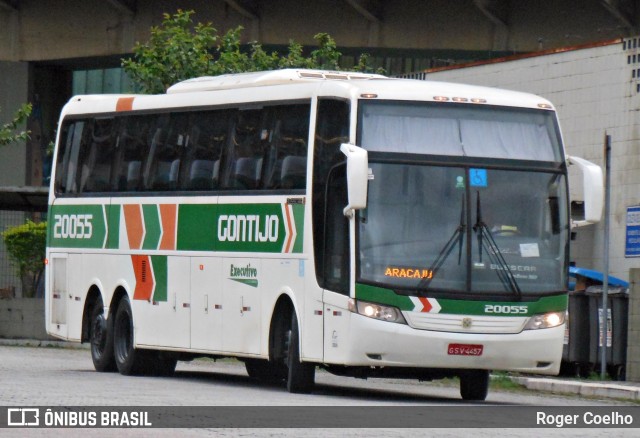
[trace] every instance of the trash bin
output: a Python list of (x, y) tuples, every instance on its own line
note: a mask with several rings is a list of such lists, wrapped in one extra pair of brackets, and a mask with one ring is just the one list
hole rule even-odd
[[(607, 350), (606, 355), (607, 371), (614, 380), (624, 380), (625, 376), (628, 316), (628, 289), (620, 286), (609, 287), (607, 296), (606, 335), (606, 342)], [(605, 320), (602, 313), (603, 303), (603, 286), (589, 286), (585, 292), (588, 297), (589, 307), (589, 362), (596, 368), (601, 365), (601, 350), (603, 343), (601, 327)]]
[(584, 290), (578, 290), (569, 292), (568, 310), (561, 369), (561, 374), (573, 376), (583, 376), (587, 373), (589, 366), (590, 337), (589, 310), (589, 299)]

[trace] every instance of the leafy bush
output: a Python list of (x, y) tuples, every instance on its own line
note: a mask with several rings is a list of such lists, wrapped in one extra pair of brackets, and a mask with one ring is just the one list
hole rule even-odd
[[(250, 42), (248, 52), (241, 50), (241, 26), (229, 30), (221, 36), (211, 23), (200, 23), (194, 24), (191, 17), (195, 12), (179, 10), (174, 14), (163, 13), (163, 24), (151, 28), (149, 40), (145, 43), (138, 42), (133, 49), (133, 58), (122, 60), (122, 66), (131, 79), (146, 93), (164, 93), (168, 87), (183, 80), (201, 76), (215, 76), (223, 74), (291, 68), (310, 68), (340, 70), (338, 62), (341, 55), (333, 38), (325, 33), (319, 33), (313, 36), (319, 48), (312, 51), (308, 57), (303, 55), (303, 47), (294, 41), (290, 42), (287, 54), (283, 55), (276, 52), (267, 53), (258, 42)], [(353, 69), (359, 71), (372, 71), (369, 55), (363, 54)]]
[(5, 232), (1, 233), (9, 255), (12, 261), (17, 265), (20, 277), (22, 281), (24, 297), (35, 297), (36, 290), (44, 269), (44, 263), (46, 243), (46, 234), (47, 226), (46, 222), (42, 222), (36, 223), (28, 219), (25, 224), (9, 228)]

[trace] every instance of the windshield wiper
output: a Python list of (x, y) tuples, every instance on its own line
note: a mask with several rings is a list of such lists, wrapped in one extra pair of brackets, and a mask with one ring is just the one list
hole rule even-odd
[(422, 288), (426, 288), (435, 277), (438, 271), (452, 252), (457, 242), (458, 246), (458, 265), (461, 265), (463, 244), (466, 227), (465, 220), (465, 197), (463, 193), (461, 203), (460, 222), (453, 234), (442, 249), (434, 262), (428, 269), (429, 277), (424, 278), (419, 282), (418, 287)]
[(494, 239), (488, 227), (482, 218), (480, 195), (479, 190), (477, 193), (477, 219), (476, 223), (473, 227), (473, 231), (477, 234), (479, 257), (479, 263), (482, 263), (483, 249), (484, 248), (489, 257), (491, 263), (497, 265), (497, 275), (506, 289), (511, 291), (520, 298), (522, 293), (515, 277), (509, 266), (504, 258), (500, 249)]

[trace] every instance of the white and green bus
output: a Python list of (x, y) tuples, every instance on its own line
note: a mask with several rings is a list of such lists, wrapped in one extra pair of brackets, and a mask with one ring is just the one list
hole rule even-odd
[[(459, 376), (463, 399), (485, 399), (490, 369), (554, 375), (559, 371), (565, 326), (570, 231), (567, 165), (555, 111), (549, 102), (535, 95), (479, 87), (388, 78), (378, 75), (292, 69), (192, 79), (173, 86), (164, 95), (97, 95), (73, 97), (62, 110), (49, 200), (46, 284), (46, 324), (48, 333), (60, 339), (90, 343), (95, 370), (135, 374), (170, 375), (179, 361), (201, 356), (242, 359), (250, 377), (285, 382), (290, 392), (311, 392), (317, 366), (342, 376), (432, 379)], [(602, 198), (601, 169), (581, 159), (573, 159), (584, 171), (585, 223), (599, 220)]]

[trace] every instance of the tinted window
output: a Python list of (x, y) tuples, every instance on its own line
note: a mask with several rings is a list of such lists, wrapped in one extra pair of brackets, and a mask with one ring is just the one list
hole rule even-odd
[(231, 109), (179, 112), (143, 115), (132, 114), (68, 121), (63, 123), (57, 162), (56, 192), (70, 194), (91, 193), (136, 192), (141, 191), (156, 192), (227, 189), (232, 190), (283, 190), (304, 189), (306, 185), (307, 146), (309, 131), (310, 108), (308, 104), (267, 106), (248, 110)]

